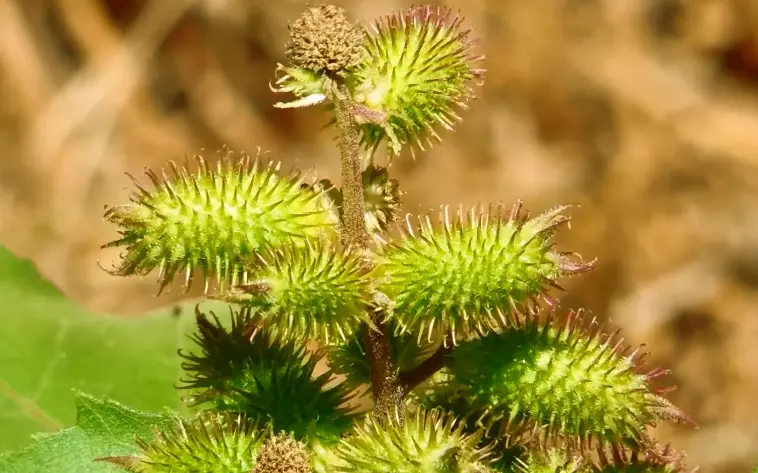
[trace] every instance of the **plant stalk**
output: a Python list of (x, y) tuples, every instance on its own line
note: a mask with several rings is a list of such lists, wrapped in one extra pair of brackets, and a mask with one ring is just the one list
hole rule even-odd
[(432, 376), (444, 367), (447, 356), (453, 351), (452, 345), (442, 344), (433, 355), (411, 370), (400, 374), (400, 380), (404, 395), (405, 395)]
[[(370, 239), (365, 222), (365, 201), (362, 180), (362, 157), (358, 127), (355, 122), (349, 92), (344, 84), (335, 83), (333, 101), (335, 105), (336, 122), (339, 133), (339, 146), (341, 157), (341, 165), (343, 204), (343, 228), (342, 235), (343, 243), (352, 248), (364, 252), (368, 251)], [(375, 409), (380, 415), (389, 416), (399, 415), (402, 419), (404, 412), (404, 391), (399, 380), (399, 371), (392, 357), (389, 334), (386, 327), (382, 322), (382, 311), (373, 313), (374, 327), (364, 326), (366, 352), (369, 362)], [(366, 259), (364, 264), (371, 265), (370, 260)]]

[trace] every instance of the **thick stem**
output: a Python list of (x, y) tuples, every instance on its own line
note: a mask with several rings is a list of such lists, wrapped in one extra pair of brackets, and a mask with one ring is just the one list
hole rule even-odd
[[(355, 122), (347, 88), (342, 84), (335, 84), (334, 100), (341, 158), (342, 187), (343, 199), (343, 228), (342, 237), (345, 244), (360, 251), (368, 251), (370, 238), (365, 225), (365, 206), (361, 164), (362, 158), (358, 128)], [(391, 416), (396, 412), (402, 417), (404, 412), (403, 391), (399, 378), (399, 372), (392, 357), (389, 335), (385, 326), (381, 321), (381, 311), (374, 314), (375, 329), (364, 326), (366, 352), (369, 361), (375, 408), (382, 415)], [(366, 260), (367, 266), (372, 263)]]
[(402, 420), (404, 413), (404, 394), (399, 377), (399, 372), (392, 357), (389, 335), (385, 325), (379, 320), (375, 319), (376, 330), (364, 325), (364, 341), (367, 356), (369, 360), (372, 389), (376, 411), (380, 414), (387, 417), (394, 416), (396, 412)]
[(337, 126), (339, 133), (339, 145), (341, 157), (342, 190), (343, 198), (343, 230), (342, 235), (344, 242), (354, 248), (362, 250), (368, 249), (369, 243), (369, 236), (365, 223), (365, 202), (362, 181), (360, 140), (357, 126), (353, 117), (346, 86), (336, 86), (334, 101)]

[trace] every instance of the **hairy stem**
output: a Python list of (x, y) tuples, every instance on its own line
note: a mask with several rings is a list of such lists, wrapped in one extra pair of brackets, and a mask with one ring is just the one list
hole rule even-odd
[[(348, 91), (344, 84), (335, 84), (334, 101), (340, 147), (343, 201), (343, 226), (342, 237), (345, 244), (357, 249), (367, 251), (370, 241), (365, 222), (365, 206), (361, 165), (362, 157), (358, 129), (354, 119)], [(392, 415), (397, 411), (402, 417), (403, 411), (403, 391), (399, 378), (399, 372), (392, 357), (388, 330), (381, 321), (382, 312), (376, 312), (373, 321), (376, 328), (364, 327), (366, 352), (369, 360), (372, 388), (376, 410), (383, 415)]]
[(334, 98), (341, 158), (341, 167), (343, 202), (343, 230), (342, 235), (344, 242), (354, 248), (364, 250), (368, 249), (369, 243), (369, 236), (365, 223), (365, 203), (361, 172), (361, 151), (358, 130), (353, 117), (351, 107), (345, 86), (338, 86)]

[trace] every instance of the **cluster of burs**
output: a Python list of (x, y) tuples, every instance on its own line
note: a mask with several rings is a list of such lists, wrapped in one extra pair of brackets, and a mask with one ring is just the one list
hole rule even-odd
[(278, 66), (271, 90), (293, 97), (277, 107), (325, 106), (337, 134), (342, 173), (340, 186), (295, 172), (281, 172), (279, 163), (264, 161), (261, 154), (224, 150), (215, 159), (200, 156), (158, 172), (148, 171), (150, 189), (138, 183), (129, 203), (107, 209), (106, 218), (119, 227), (121, 238), (107, 245), (125, 250), (113, 273), (122, 276), (158, 273), (161, 291), (176, 282), (203, 284), (206, 296), (229, 303), (228, 313), (196, 312), (195, 349), (181, 354), (186, 400), (197, 412), (148, 438), (137, 438), (140, 454), (107, 460), (133, 472), (346, 473), (434, 473), (685, 472), (682, 455), (652, 439), (649, 428), (660, 421), (690, 422), (664, 395), (670, 388), (659, 382), (667, 371), (645, 366), (642, 351), (627, 347), (617, 333), (609, 334), (587, 312), (559, 309), (560, 279), (591, 270), (595, 263), (556, 249), (552, 238), (569, 223), (566, 205), (532, 216), (520, 204), (470, 208), (445, 207), (433, 215), (398, 217), (401, 191), (389, 168), (376, 163), (382, 148), (387, 166), (406, 151), (425, 151), (458, 123), (484, 77), (474, 35), (450, 9), (433, 6), (413, 7), (363, 27), (347, 19), (342, 8), (322, 5), (310, 7), (291, 25), (285, 63)]

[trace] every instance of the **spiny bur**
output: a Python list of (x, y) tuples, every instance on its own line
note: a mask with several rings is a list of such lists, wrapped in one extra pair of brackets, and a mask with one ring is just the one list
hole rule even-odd
[(259, 269), (248, 283), (232, 287), (221, 299), (242, 305), (256, 308), (255, 318), (263, 324), (274, 327), (280, 338), (295, 338), (301, 341), (309, 338), (318, 339), (327, 344), (335, 340), (347, 340), (362, 323), (369, 322), (368, 312), (371, 298), (368, 275), (357, 252), (333, 246), (307, 243), (302, 247), (289, 247), (269, 250), (259, 255)]
[(571, 254), (556, 252), (550, 239), (560, 227), (568, 224), (569, 218), (563, 214), (566, 207), (558, 207), (530, 220), (519, 202), (507, 212), (503, 207), (491, 208), (488, 212), (474, 208), (467, 212), (462, 209), (455, 214), (444, 208), (439, 219), (439, 225), (434, 225), (429, 217), (420, 218), (415, 226), (408, 218), (401, 239), (388, 243), (378, 261), (375, 275), (383, 283), (378, 287), (394, 301), (392, 317), (401, 331), (417, 333), (419, 342), (439, 325), (451, 332), (454, 345), (461, 337), (470, 338), (504, 326), (516, 324), (521, 313), (537, 311), (539, 298), (553, 304), (545, 290), (557, 286), (556, 279), (590, 270), (595, 261), (585, 262)]
[[(357, 55), (334, 52), (334, 63), (345, 64), (339, 74), (350, 91), (355, 119), (360, 127), (362, 144), (372, 153), (384, 142), (388, 142), (392, 154), (399, 155), (403, 146), (414, 145), (421, 149), (441, 139), (435, 128), (440, 127), (450, 130), (462, 120), (455, 110), (465, 110), (469, 101), (474, 98), (474, 87), (480, 84), (484, 71), (479, 65), (484, 57), (475, 53), (476, 39), (471, 37), (471, 32), (462, 28), (463, 18), (455, 15), (447, 7), (419, 6), (380, 19), (367, 29), (361, 43), (362, 53), (360, 61), (344, 61), (344, 56), (357, 57)], [(293, 93), (299, 98), (295, 101), (278, 103), (277, 107), (302, 107), (323, 103), (332, 97), (330, 76), (324, 72), (326, 60), (308, 61), (290, 59), (290, 64), (277, 66), (281, 75), (272, 87), (272, 91)], [(308, 22), (313, 14), (309, 10), (297, 24), (298, 32)], [(310, 35), (321, 37), (323, 29), (332, 26), (313, 26)], [(302, 32), (290, 39), (291, 43), (301, 43)], [(355, 39), (354, 34), (340, 33), (351, 40)], [(321, 40), (314, 40), (314, 44), (322, 44)]]
[(117, 465), (133, 473), (158, 473), (199, 472), (227, 473), (248, 472), (255, 466), (258, 453), (262, 443), (268, 434), (268, 429), (265, 425), (250, 421), (244, 415), (214, 414), (203, 414), (191, 420), (177, 419), (173, 427), (167, 430), (156, 432), (156, 438), (149, 441), (138, 438), (137, 445), (141, 451), (138, 455), (122, 457), (110, 457), (101, 459)]
[[(451, 131), (454, 125), (462, 121), (455, 109), (467, 110), (469, 101), (474, 98), (474, 87), (481, 80), (484, 72), (478, 65), (483, 58), (475, 53), (476, 38), (471, 37), (471, 31), (462, 29), (463, 17), (455, 16), (448, 7), (426, 5), (410, 8), (400, 13), (386, 16), (372, 25), (363, 60), (349, 78), (355, 101), (370, 112), (359, 116), (365, 145), (374, 150), (386, 138), (394, 154), (399, 154), (403, 145), (412, 144), (424, 151), (424, 143), (430, 147), (441, 139), (435, 130), (436, 125)], [(372, 118), (375, 114), (384, 118), (378, 121)]]
[(462, 345), (452, 354), (450, 368), (456, 382), (464, 388), (472, 405), (510, 423), (517, 421), (529, 423), (547, 437), (556, 437), (582, 448), (596, 441), (602, 449), (605, 445), (641, 447), (647, 441), (646, 428), (661, 420), (688, 421), (687, 417), (660, 394), (669, 391), (668, 387), (655, 387), (652, 382), (667, 372), (659, 369), (644, 371), (639, 363), (642, 351), (625, 348), (622, 340), (600, 333), (596, 318), (590, 321), (587, 328), (582, 327), (583, 314), (571, 312), (563, 324), (556, 322), (551, 315), (541, 318), (531, 318), (518, 328), (490, 334)]
[(307, 240), (333, 237), (337, 235), (338, 215), (323, 193), (302, 187), (303, 178), (296, 174), (285, 176), (279, 175), (280, 164), (271, 162), (267, 164), (245, 153), (238, 154), (227, 149), (213, 167), (201, 156), (194, 157), (198, 168), (193, 173), (188, 165), (180, 167), (170, 162), (171, 176), (163, 171), (160, 176), (149, 169), (146, 174), (155, 188), (150, 192), (133, 178), (138, 191), (133, 194), (131, 203), (108, 209), (104, 217), (119, 226), (121, 237), (103, 247), (123, 247), (126, 251), (120, 265), (113, 273), (122, 276), (147, 274), (157, 269), (161, 289), (167, 287), (179, 272), (183, 274), (185, 286), (189, 288), (194, 272), (199, 270), (203, 273), (205, 294), (213, 278), (220, 288), (246, 281), (248, 273), (247, 262), (253, 260), (254, 255), (267, 249), (293, 245), (303, 245)]
[(232, 312), (231, 322), (226, 328), (214, 314), (212, 321), (203, 313), (197, 312), (198, 333), (193, 338), (200, 350), (198, 354), (179, 352), (185, 362), (181, 365), (187, 375), (180, 387), (191, 391), (190, 404), (209, 407), (218, 412), (243, 413), (253, 419), (270, 424), (274, 429), (292, 432), (298, 440), (327, 442), (335, 440), (351, 426), (351, 413), (342, 405), (351, 400), (351, 392), (342, 385), (328, 386), (331, 376), (329, 371), (315, 376), (318, 357), (308, 354), (304, 346), (293, 341), (283, 342), (272, 337), (269, 333), (258, 331), (252, 321), (249, 309)]
[(316, 464), (315, 471), (319, 473), (380, 473), (384, 472), (403, 473), (477, 473), (492, 460), (493, 454), (490, 448), (480, 446), (481, 432), (472, 435), (464, 432), (463, 427), (453, 416), (442, 412), (418, 409), (401, 420), (398, 416), (384, 421), (371, 415), (355, 426), (350, 435), (333, 449), (333, 455)]

